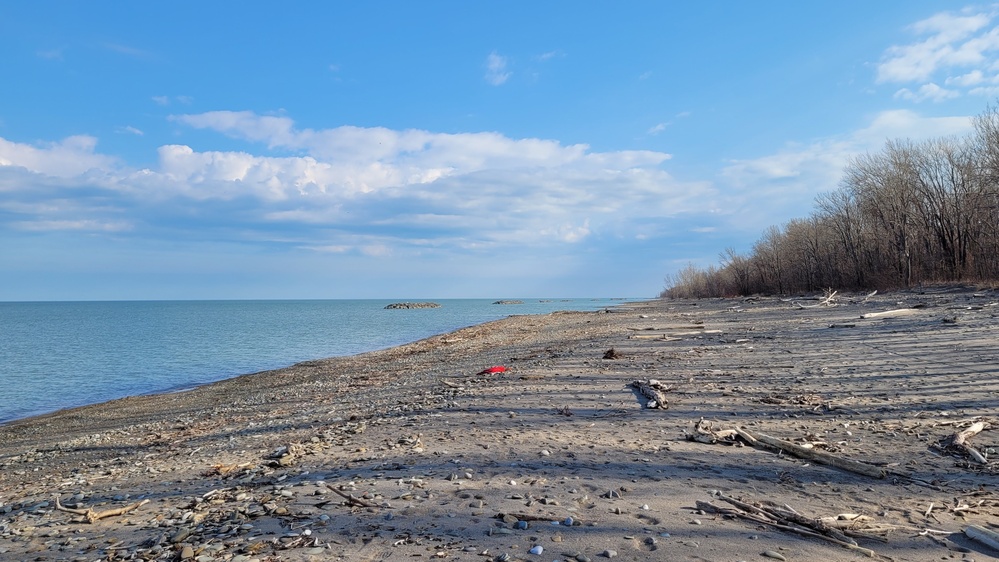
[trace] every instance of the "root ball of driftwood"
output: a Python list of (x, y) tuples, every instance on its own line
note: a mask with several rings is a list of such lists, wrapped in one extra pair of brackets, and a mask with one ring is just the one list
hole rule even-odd
[(648, 380), (638, 380), (631, 383), (632, 387), (638, 390), (641, 394), (647, 398), (646, 408), (651, 409), (668, 409), (668, 401), (666, 397), (666, 393), (673, 389), (655, 379)]
[(621, 354), (614, 349), (615, 348), (611, 348), (605, 352), (602, 359), (617, 359), (621, 358)]

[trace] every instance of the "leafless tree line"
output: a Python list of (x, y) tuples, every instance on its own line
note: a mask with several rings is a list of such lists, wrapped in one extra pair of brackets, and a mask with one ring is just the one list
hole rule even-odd
[(962, 282), (995, 283), (999, 278), (999, 108), (990, 107), (974, 119), (974, 130), (966, 137), (945, 137), (921, 142), (889, 140), (879, 152), (857, 156), (846, 166), (839, 190), (820, 195), (809, 218), (795, 219), (780, 227), (770, 226), (745, 256), (726, 249), (718, 265), (700, 269), (692, 264), (668, 278), (661, 297), (698, 297), (815, 292), (827, 288), (842, 290), (896, 289), (931, 283)]

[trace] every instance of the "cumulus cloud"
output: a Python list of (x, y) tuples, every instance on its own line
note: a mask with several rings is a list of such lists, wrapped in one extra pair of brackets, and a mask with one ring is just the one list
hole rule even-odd
[(49, 176), (64, 177), (80, 176), (91, 170), (107, 170), (115, 167), (115, 159), (96, 152), (97, 138), (85, 135), (70, 136), (61, 141), (36, 145), (16, 143), (0, 138), (0, 167), (5, 166), (19, 167)]
[(949, 99), (955, 98), (960, 96), (959, 92), (943, 88), (934, 83), (930, 83), (923, 85), (915, 92), (907, 88), (903, 88), (897, 91), (893, 96), (897, 99), (903, 99), (916, 102), (920, 102), (928, 100), (936, 102), (940, 102)]
[[(671, 156), (657, 151), (594, 151), (584, 144), (564, 145), (554, 140), (531, 138), (517, 139), (490, 132), (449, 134), (428, 131), (346, 126), (319, 130), (300, 128), (288, 117), (224, 111), (172, 117), (177, 123), (230, 136), (248, 143), (244, 150), (197, 150), (183, 143), (160, 146), (156, 166), (133, 170), (96, 151), (96, 139), (82, 136), (37, 146), (0, 140), (0, 189), (9, 195), (7, 226), (25, 229), (85, 229), (108, 232), (130, 229), (139, 234), (149, 229), (213, 229), (227, 234), (287, 243), (321, 252), (387, 258), (408, 247), (411, 251), (479, 251), (544, 245), (579, 244), (597, 237), (634, 237), (648, 232), (648, 222), (705, 210), (716, 197), (709, 182), (681, 183), (661, 168)], [(72, 207), (55, 202), (73, 200)]]
[[(886, 50), (877, 66), (877, 83), (919, 83), (919, 87), (904, 87), (896, 91), (895, 98), (916, 102), (929, 100), (938, 102), (965, 94), (988, 95), (990, 88), (980, 84), (996, 82), (999, 59), (999, 28), (996, 24), (996, 10), (966, 10), (959, 14), (948, 12), (939, 13), (910, 26), (910, 31), (919, 38), (912, 43), (892, 46)], [(941, 87), (940, 82), (948, 87)]]
[(507, 70), (508, 65), (508, 61), (507, 57), (499, 55), (494, 51), (487, 56), (485, 63), (486, 72), (485, 79), (489, 84), (496, 86), (501, 85), (507, 81), (513, 73)]

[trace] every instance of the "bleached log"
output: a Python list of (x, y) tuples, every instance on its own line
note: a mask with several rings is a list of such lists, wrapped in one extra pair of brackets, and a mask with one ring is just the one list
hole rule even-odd
[(976, 541), (986, 545), (999, 552), (999, 533), (996, 532), (977, 525), (971, 525), (965, 529), (963, 534)]
[(913, 315), (919, 313), (920, 309), (908, 308), (903, 309), (898, 309), (886, 311), (863, 314), (859, 317), (862, 319), (885, 318)]
[(817, 463), (835, 467), (844, 470), (880, 479), (886, 476), (885, 469), (866, 463), (836, 456), (822, 451), (807, 448), (763, 434), (750, 432), (743, 429), (742, 431), (753, 438), (763, 446), (790, 454), (797, 457), (813, 461)]

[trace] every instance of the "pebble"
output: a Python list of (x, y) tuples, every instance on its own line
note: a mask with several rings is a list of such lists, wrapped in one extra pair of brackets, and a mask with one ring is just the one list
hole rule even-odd
[(567, 517), (563, 522), (562, 524), (566, 526), (572, 526), (574, 523), (574, 519), (571, 517)]
[(602, 557), (603, 556), (607, 558), (613, 558), (617, 556), (618, 554), (616, 550), (608, 549), (602, 553)]
[(541, 545), (537, 545), (535, 546), (529, 550), (530, 553), (535, 555), (539, 555), (543, 553), (544, 549)]
[(774, 559), (783, 561), (787, 560), (785, 556), (775, 551), (771, 550), (767, 550), (762, 553), (763, 556)]
[(592, 561), (589, 557), (584, 554), (578, 554), (573, 558), (578, 562), (592, 562)]
[(185, 545), (182, 549), (180, 555), (180, 560), (188, 560), (194, 558), (194, 552), (193, 548), (189, 545)]
[(528, 529), (529, 526), (527, 521), (517, 521), (515, 524), (515, 528), (519, 530), (524, 530)]

